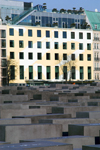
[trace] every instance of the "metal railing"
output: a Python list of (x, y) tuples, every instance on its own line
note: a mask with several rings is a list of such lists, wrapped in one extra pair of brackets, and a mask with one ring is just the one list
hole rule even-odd
[(99, 61), (100, 59), (100, 58), (96, 58), (95, 56), (94, 60), (97, 61)]
[(94, 68), (95, 71), (100, 71), (100, 68)]
[(100, 41), (100, 38), (98, 37), (94, 37), (94, 41)]

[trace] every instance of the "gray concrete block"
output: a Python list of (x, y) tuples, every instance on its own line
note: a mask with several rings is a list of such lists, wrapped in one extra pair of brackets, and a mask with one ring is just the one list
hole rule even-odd
[(92, 118), (99, 119), (100, 117), (100, 111), (90, 111), (88, 112), (76, 112), (76, 118)]
[(68, 126), (68, 135), (70, 136), (77, 135), (90, 136), (99, 136), (100, 124), (98, 123), (96, 124), (79, 124), (81, 125), (77, 124), (71, 125), (70, 123)]

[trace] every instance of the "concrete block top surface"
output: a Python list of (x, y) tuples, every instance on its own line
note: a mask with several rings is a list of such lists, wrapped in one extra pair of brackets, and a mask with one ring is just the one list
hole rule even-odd
[(70, 125), (74, 126), (72, 125), (79, 126), (100, 126), (100, 123), (97, 123), (93, 124), (75, 124), (71, 125), (73, 124), (68, 124)]

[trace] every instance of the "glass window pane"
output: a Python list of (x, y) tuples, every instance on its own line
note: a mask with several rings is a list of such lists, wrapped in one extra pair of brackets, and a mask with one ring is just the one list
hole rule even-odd
[(6, 30), (1, 30), (1, 38), (6, 38)]
[(28, 36), (32, 37), (32, 30), (28, 30)]
[(19, 29), (19, 36), (23, 36), (23, 29)]
[(12, 28), (9, 29), (9, 34), (10, 36), (14, 36), (14, 29)]
[(6, 48), (6, 40), (1, 40), (1, 46), (2, 48)]

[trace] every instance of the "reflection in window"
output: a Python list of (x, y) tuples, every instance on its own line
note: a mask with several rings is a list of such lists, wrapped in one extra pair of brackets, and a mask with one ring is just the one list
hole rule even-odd
[(1, 46), (2, 48), (6, 48), (6, 40), (1, 40)]

